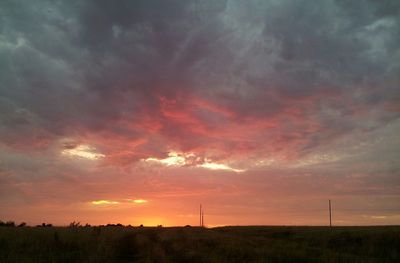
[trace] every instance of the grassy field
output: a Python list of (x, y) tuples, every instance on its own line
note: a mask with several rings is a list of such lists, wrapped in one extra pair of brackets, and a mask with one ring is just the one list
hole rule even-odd
[(400, 262), (400, 226), (380, 227), (336, 227), (331, 230), (326, 227), (272, 227), (250, 226), (248, 227), (226, 227), (207, 229), (195, 227), (160, 228), (134, 227), (0, 227), (0, 262), (132, 262), (311, 262)]

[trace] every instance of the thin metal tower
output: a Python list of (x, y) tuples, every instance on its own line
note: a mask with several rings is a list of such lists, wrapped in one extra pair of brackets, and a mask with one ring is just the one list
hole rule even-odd
[(204, 227), (204, 211), (202, 211), (202, 227)]
[(330, 227), (332, 227), (332, 219), (331, 204), (331, 200), (329, 200), (329, 217)]
[(200, 203), (200, 212), (199, 217), (200, 223), (200, 227), (202, 227), (202, 206)]

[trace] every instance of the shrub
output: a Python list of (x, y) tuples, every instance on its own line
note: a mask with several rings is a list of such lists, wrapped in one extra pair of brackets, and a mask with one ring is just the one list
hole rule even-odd
[(70, 223), (69, 226), (70, 227), (75, 228), (76, 227), (80, 227), (80, 225), (81, 227), (80, 222), (76, 222), (74, 221)]
[(15, 222), (11, 221), (7, 221), (5, 224), (5, 226), (10, 227), (15, 227)]

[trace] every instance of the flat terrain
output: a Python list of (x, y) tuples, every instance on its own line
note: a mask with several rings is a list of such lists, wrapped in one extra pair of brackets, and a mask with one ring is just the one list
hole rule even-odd
[(400, 226), (376, 227), (336, 227), (331, 230), (326, 227), (276, 227), (250, 226), (248, 227), (226, 227), (207, 229), (195, 227), (162, 228), (130, 227), (0, 227), (0, 262), (131, 262), (364, 262), (400, 262)]

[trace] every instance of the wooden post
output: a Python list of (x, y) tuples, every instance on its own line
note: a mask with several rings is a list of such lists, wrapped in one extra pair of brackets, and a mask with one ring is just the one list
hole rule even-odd
[(329, 200), (329, 216), (330, 228), (332, 228), (332, 220), (331, 205), (331, 200)]

